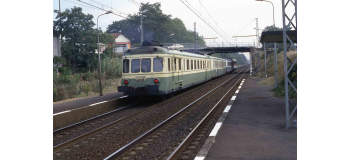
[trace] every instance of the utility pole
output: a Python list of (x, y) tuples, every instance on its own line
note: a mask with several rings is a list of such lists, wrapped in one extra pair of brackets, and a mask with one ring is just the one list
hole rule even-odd
[(195, 53), (197, 53), (197, 40), (196, 27), (196, 22), (194, 22), (194, 34), (195, 48)]
[(264, 42), (264, 53), (265, 61), (264, 59), (265, 65), (265, 78), (267, 78), (266, 64), (266, 51), (265, 46), (266, 46)]
[(143, 42), (143, 33), (142, 20), (142, 15), (140, 13), (141, 25), (141, 46)]
[(60, 38), (58, 49), (59, 47), (58, 54), (59, 56), (63, 56), (61, 54), (61, 44), (62, 38), (61, 33), (62, 33), (61, 18), (61, 13), (60, 0), (59, 1), (59, 13), (58, 13), (60, 17), (60, 27), (59, 40)]
[[(260, 50), (259, 35), (259, 31), (258, 22), (258, 18), (256, 18), (256, 37), (258, 52), (258, 66), (260, 70)], [(258, 70), (257, 71), (258, 73)]]

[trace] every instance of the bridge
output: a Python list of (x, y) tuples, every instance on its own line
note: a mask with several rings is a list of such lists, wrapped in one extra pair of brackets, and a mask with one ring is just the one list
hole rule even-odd
[[(225, 53), (244, 52), (250, 52), (251, 50), (251, 48), (255, 48), (255, 43), (253, 42), (234, 42), (230, 43), (226, 42), (209, 42), (211, 43), (202, 44), (186, 43), (164, 43), (162, 44), (164, 48), (167, 48), (174, 45), (175, 44), (179, 44), (185, 47), (181, 48), (181, 50), (188, 52), (195, 53), (201, 52), (205, 54), (221, 53)], [(179, 50), (179, 48), (176, 49)]]

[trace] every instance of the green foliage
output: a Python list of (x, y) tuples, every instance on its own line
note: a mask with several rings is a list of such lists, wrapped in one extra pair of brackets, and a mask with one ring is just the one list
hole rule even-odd
[(92, 87), (86, 84), (84, 84), (82, 90), (83, 88), (83, 92), (87, 95), (85, 96), (88, 96), (88, 92), (93, 89), (92, 88)]
[(122, 70), (122, 59), (118, 57), (108, 56), (110, 57), (105, 57), (101, 62), (101, 67), (102, 73), (104, 77), (104, 78), (109, 79), (113, 79), (121, 76)]
[[(279, 88), (278, 86), (277, 88), (270, 90), (274, 92), (274, 96), (279, 97), (285, 97), (285, 81), (284, 78), (279, 84)], [(295, 64), (292, 69), (288, 75), (289, 80), (293, 83), (294, 86), (297, 90), (297, 64)], [(294, 90), (292, 86), (289, 83), (288, 85), (289, 97), (295, 99), (297, 99), (297, 94)], [(290, 63), (288, 66), (289, 69), (290, 65)]]
[[(100, 43), (109, 44), (115, 43), (113, 37), (107, 33), (103, 33), (100, 29), (97, 31), (94, 29), (93, 28), (95, 24), (93, 20), (93, 16), (90, 14), (84, 14), (81, 7), (75, 7), (71, 9), (67, 9), (63, 12), (57, 15), (56, 19), (53, 23), (53, 33), (55, 37), (61, 34), (62, 38), (61, 46), (62, 54), (66, 61), (67, 66), (70, 66), (74, 68), (73, 73), (79, 71), (84, 72), (90, 70), (95, 70), (98, 65), (98, 55), (94, 52), (98, 49), (97, 40), (97, 33), (98, 31), (100, 35)], [(106, 54), (110, 54), (108, 49)]]
[[(144, 39), (149, 41), (154, 40), (161, 42), (174, 43), (194, 43), (194, 32), (186, 29), (184, 24), (181, 19), (175, 18), (171, 18), (171, 15), (167, 15), (162, 12), (160, 3), (148, 4), (150, 3), (141, 3), (140, 11), (140, 15), (134, 14), (135, 15), (130, 15), (125, 19), (119, 21), (115, 21), (107, 27), (107, 32), (112, 33), (120, 32), (124, 35), (130, 39), (132, 44), (139, 43), (141, 42), (140, 37), (141, 32), (140, 28), (141, 18), (142, 16), (143, 23), (143, 27)], [(199, 36), (197, 32), (197, 40), (198, 44), (205, 44), (202, 36)], [(168, 36), (174, 33), (174, 36)]]

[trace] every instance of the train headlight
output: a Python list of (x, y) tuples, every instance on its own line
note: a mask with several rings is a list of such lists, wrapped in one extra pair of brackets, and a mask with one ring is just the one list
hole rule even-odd
[(128, 80), (124, 80), (124, 84), (127, 85), (128, 85), (129, 81), (128, 83)]
[(158, 79), (154, 79), (154, 83), (157, 84), (159, 83), (159, 80)]

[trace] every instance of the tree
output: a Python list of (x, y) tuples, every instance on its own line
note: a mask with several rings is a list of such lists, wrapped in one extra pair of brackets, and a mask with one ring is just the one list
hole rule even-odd
[[(139, 43), (141, 42), (140, 38), (141, 32), (140, 28), (141, 16), (143, 21), (143, 27), (144, 39), (149, 41), (154, 40), (161, 42), (165, 41), (172, 43), (194, 43), (194, 32), (187, 30), (184, 24), (181, 19), (177, 18), (171, 18), (171, 15), (167, 15), (162, 12), (160, 3), (148, 4), (141, 3), (141, 6), (139, 12), (140, 14), (129, 15), (126, 19), (119, 21), (115, 21), (107, 27), (107, 32), (112, 33), (120, 32), (131, 40), (131, 43)], [(203, 37), (199, 36), (197, 32), (197, 40), (199, 44), (205, 44)], [(169, 34), (174, 34), (174, 36), (170, 37)]]
[(93, 16), (90, 14), (85, 14), (82, 12), (82, 8), (78, 7), (73, 7), (75, 8), (67, 9), (63, 13), (57, 14), (56, 21), (53, 21), (53, 33), (55, 37), (61, 34), (62, 38), (61, 47), (62, 52), (62, 56), (66, 59), (67, 65), (73, 67), (77, 71), (84, 71), (97, 69), (98, 63), (97, 64), (98, 58), (95, 52), (98, 48), (97, 43), (97, 32), (100, 32), (101, 36), (100, 39), (100, 43), (108, 44), (113, 43), (113, 39), (110, 35), (106, 33), (102, 33), (100, 29), (97, 31), (93, 28), (95, 24), (93, 21)]

